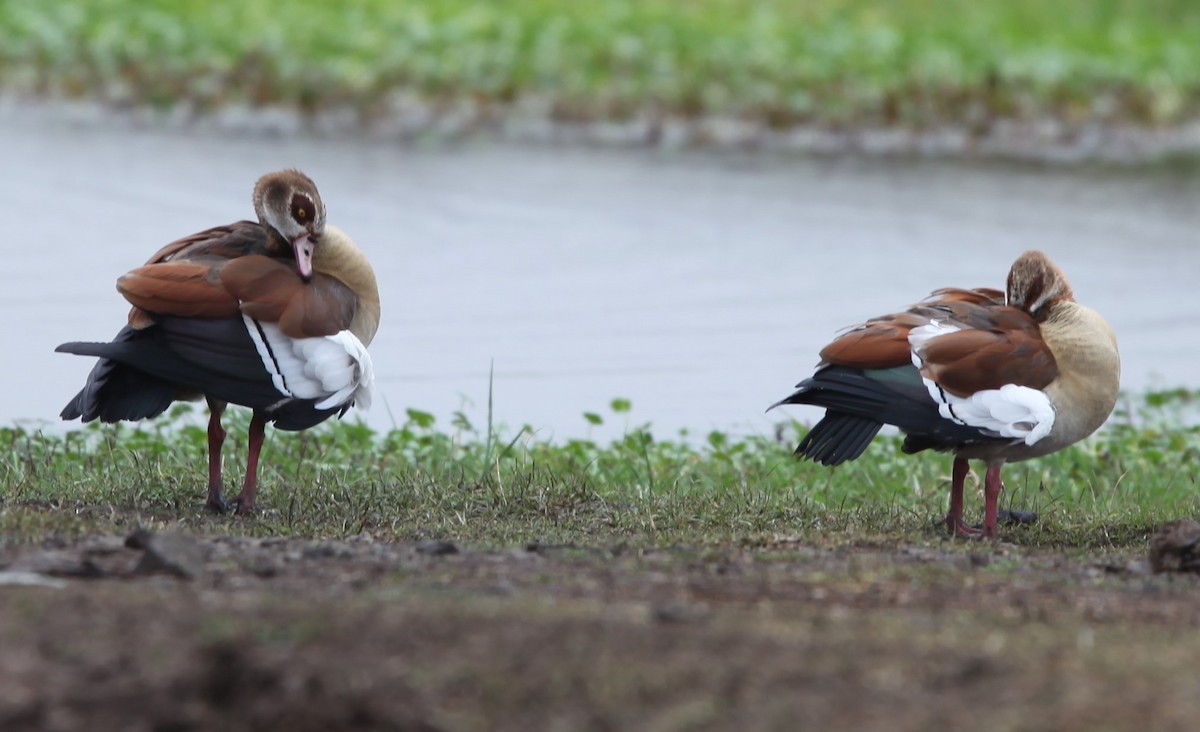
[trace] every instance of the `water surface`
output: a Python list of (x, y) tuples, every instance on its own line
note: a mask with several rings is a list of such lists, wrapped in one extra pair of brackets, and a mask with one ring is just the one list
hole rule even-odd
[[(108, 339), (119, 329), (127, 311), (114, 280), (169, 240), (213, 225), (251, 217), (250, 188), (262, 171), (297, 166), (317, 180), (332, 221), (353, 235), (375, 264), (383, 298), (383, 324), (372, 348), (381, 396), (367, 421), (386, 429), (410, 406), (435, 413), (443, 426), (457, 409), (484, 424), (491, 368), (495, 420), (557, 438), (589, 435), (583, 411), (604, 412), (614, 396), (633, 400), (629, 423), (651, 422), (662, 437), (681, 429), (768, 433), (778, 418), (817, 416), (801, 408), (765, 416), (762, 410), (810, 372), (819, 349), (842, 326), (901, 307), (944, 285), (1002, 287), (1009, 263), (1025, 248), (1043, 248), (1067, 271), (1079, 300), (1104, 313), (1120, 337), (1126, 390), (1199, 385), (1200, 179), (1189, 169), (1110, 170), (875, 160), (814, 160), (755, 153), (721, 155), (660, 151), (496, 147), (482, 144), (424, 149), (349, 140), (237, 138), (86, 125), (0, 115), (6, 174), (0, 180), (6, 213), (0, 307), (9, 347), (0, 369), (5, 384), (0, 423), (52, 421), (91, 368), (91, 360), (52, 352), (63, 341)], [(626, 424), (622, 416), (592, 435), (603, 436)]]

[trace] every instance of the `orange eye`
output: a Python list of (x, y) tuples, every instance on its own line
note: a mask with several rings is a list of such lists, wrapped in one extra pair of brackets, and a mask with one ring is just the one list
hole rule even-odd
[(290, 201), (290, 213), (295, 222), (307, 226), (308, 224), (318, 212), (313, 200), (306, 195), (298, 193), (294, 193)]

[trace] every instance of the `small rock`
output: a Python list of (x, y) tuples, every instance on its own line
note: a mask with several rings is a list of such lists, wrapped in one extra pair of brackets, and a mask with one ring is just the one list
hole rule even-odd
[(130, 548), (140, 549), (144, 552), (140, 561), (133, 571), (137, 574), (168, 573), (184, 579), (195, 579), (203, 572), (204, 560), (202, 548), (193, 538), (178, 532), (167, 532), (155, 534), (140, 527), (126, 538), (125, 545)]
[(1165, 523), (1150, 540), (1149, 561), (1154, 573), (1171, 571), (1200, 573), (1200, 550), (1196, 547), (1200, 540), (1200, 523), (1190, 519), (1180, 519)]

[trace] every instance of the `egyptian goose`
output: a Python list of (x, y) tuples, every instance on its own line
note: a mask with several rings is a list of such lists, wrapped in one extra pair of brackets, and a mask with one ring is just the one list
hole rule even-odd
[[(175, 400), (205, 397), (211, 410), (208, 426), (209, 470), (207, 506), (222, 512), (234, 506), (240, 515), (254, 510), (259, 455), (268, 421), (285, 430), (304, 430), (355, 405), (368, 408), (373, 392), (373, 368), (366, 349), (377, 331), (381, 307), (374, 272), (363, 254), (343, 232), (326, 224), (325, 207), (312, 180), (296, 169), (265, 174), (254, 187), (253, 203), (259, 222), (242, 221), (202, 231), (164, 246), (144, 265), (118, 278), (117, 289), (132, 305), (127, 324), (110, 343), (65, 343), (57, 351), (100, 358), (83, 388), (61, 412), (62, 419), (111, 422), (157, 417)], [(230, 504), (222, 497), (221, 450), (226, 434), (220, 420), (228, 402), (252, 408), (247, 469), (241, 493)]]
[[(1003, 463), (1047, 455), (1079, 441), (1099, 428), (1114, 408), (1119, 388), (1119, 357), (1115, 334), (1098, 313), (1076, 302), (1063, 272), (1039, 251), (1027, 251), (1016, 260), (1008, 274), (1006, 294), (994, 289), (940, 289), (906, 311), (871, 319), (841, 335), (820, 352), (821, 361), (814, 375), (798, 384), (795, 392), (776, 404), (812, 404), (828, 410), (796, 448), (797, 455), (831, 466), (859, 457), (884, 424), (894, 425), (906, 434), (901, 450), (910, 454), (926, 449), (954, 452), (950, 504), (945, 523), (950, 534), (995, 538)], [(984, 523), (981, 532), (963, 521), (963, 488), (970, 458), (986, 463)]]

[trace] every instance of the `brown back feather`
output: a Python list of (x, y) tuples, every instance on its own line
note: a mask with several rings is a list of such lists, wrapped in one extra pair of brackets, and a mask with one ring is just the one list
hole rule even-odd
[(318, 271), (307, 285), (295, 271), (289, 250), (281, 250), (258, 222), (240, 221), (224, 226), (214, 227), (171, 242), (154, 254), (147, 264), (119, 278), (118, 289), (133, 306), (128, 319), (131, 327), (142, 328), (152, 325), (151, 313), (193, 317), (234, 317), (240, 312), (259, 320), (277, 323), (285, 334), (294, 338), (328, 336), (349, 328), (357, 307), (357, 296), (345, 283)]
[(261, 225), (256, 222), (242, 220), (228, 225), (215, 227), (189, 235), (165, 245), (148, 260), (146, 264), (209, 257), (220, 259), (231, 259), (252, 254), (287, 257), (291, 253), (286, 249), (276, 251)]
[(118, 281), (118, 289), (132, 305), (128, 318), (130, 327), (141, 329), (153, 324), (151, 313), (167, 314), (188, 317), (228, 317), (237, 314), (237, 301), (219, 284), (219, 269), (230, 260), (250, 254), (269, 252), (270, 243), (262, 227), (256, 222), (240, 221), (227, 225), (210, 228), (176, 240), (164, 246), (148, 259), (146, 265), (122, 276)]
[(934, 292), (929, 298), (903, 312), (875, 318), (837, 338), (820, 352), (824, 362), (858, 368), (892, 368), (912, 363), (912, 348), (908, 339), (910, 331), (935, 320), (961, 329), (926, 342), (919, 353), (924, 363), (922, 373), (948, 391), (960, 396), (1009, 384), (1043, 388), (1057, 377), (1058, 371), (1052, 352), (1042, 339), (1038, 325), (1028, 313), (1004, 304), (1004, 293), (987, 287), (971, 290), (948, 288)]
[(928, 320), (910, 312), (906, 312), (873, 319), (839, 337), (820, 351), (822, 361), (857, 368), (889, 368), (911, 362), (911, 351), (908, 341), (908, 334), (911, 328), (926, 324)]
[(288, 262), (259, 255), (249, 255), (231, 261), (220, 270), (220, 282), (225, 289), (241, 302), (241, 312), (259, 320), (278, 323), (285, 335), (295, 338), (332, 335), (348, 328), (356, 307), (356, 297), (348, 287), (333, 277), (317, 272), (307, 285)]
[(213, 265), (207, 263), (182, 261), (151, 264), (133, 270), (118, 279), (117, 290), (135, 307), (130, 319), (135, 328), (144, 320), (136, 310), (187, 317), (226, 317), (238, 314), (238, 301), (216, 281)]
[(938, 337), (928, 342), (921, 351), (924, 362), (922, 374), (953, 394), (964, 396), (986, 389), (996, 389), (1007, 384), (1014, 384), (1039, 389), (1044, 388), (1056, 378), (1058, 371), (1054, 357), (1038, 333), (1008, 330), (965, 330)]

